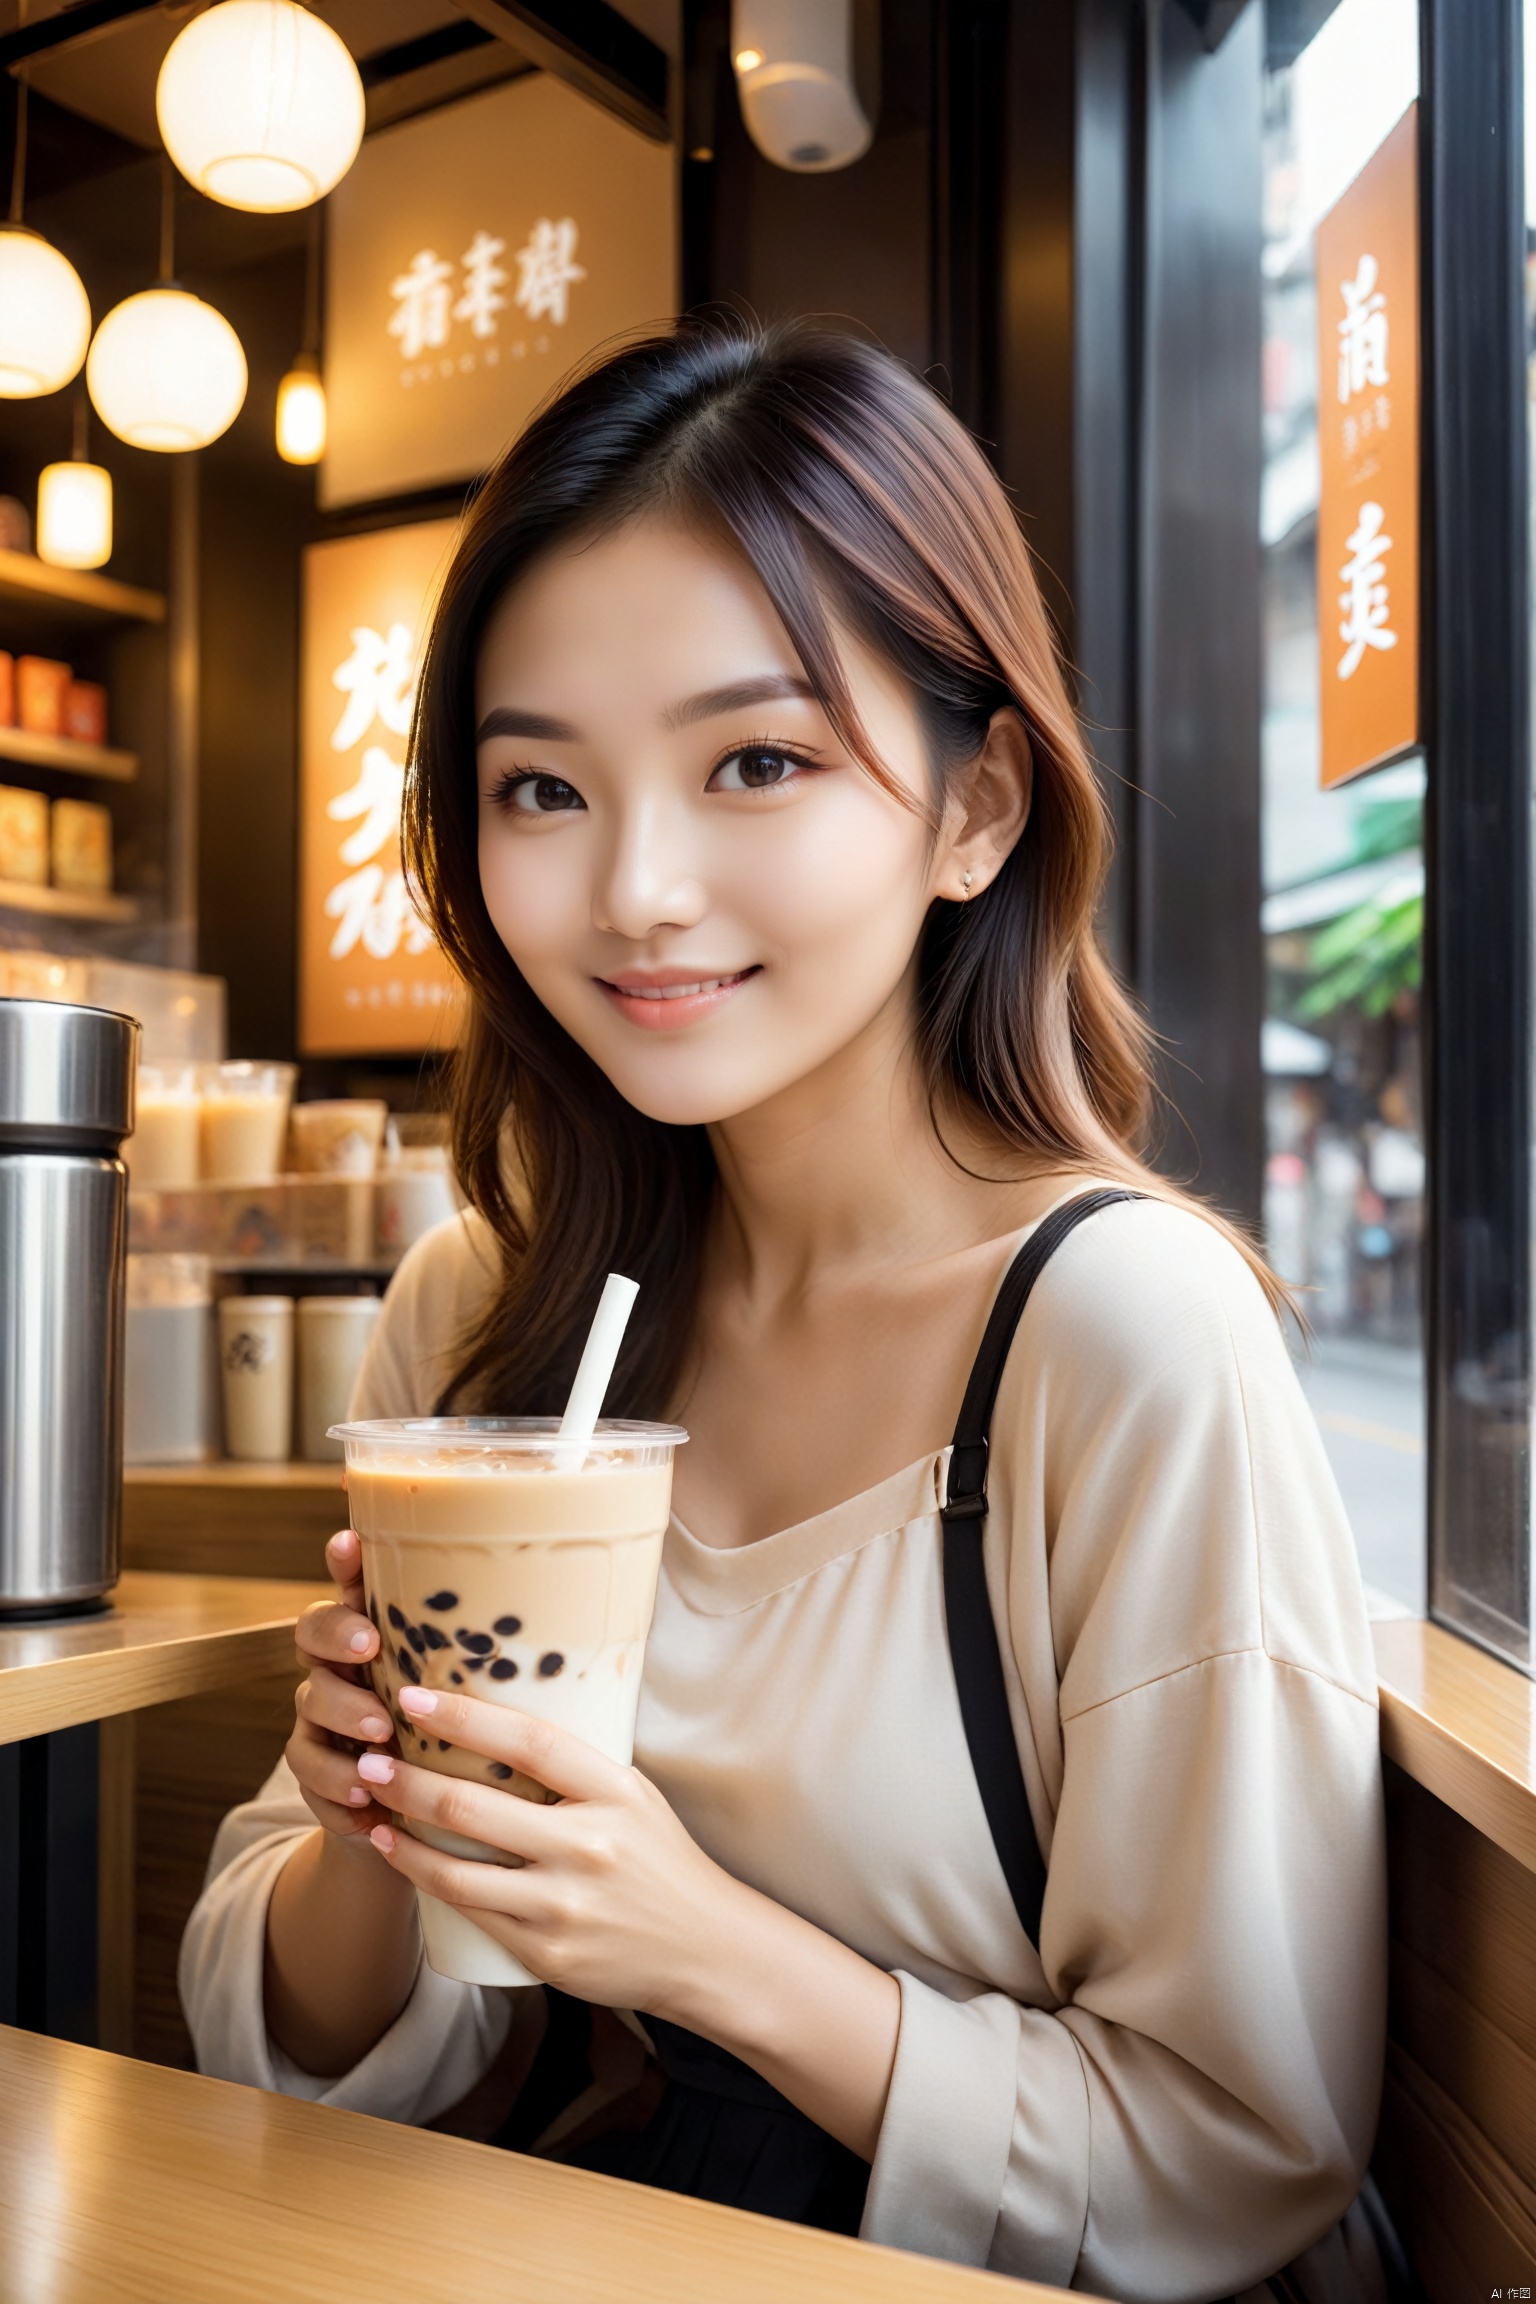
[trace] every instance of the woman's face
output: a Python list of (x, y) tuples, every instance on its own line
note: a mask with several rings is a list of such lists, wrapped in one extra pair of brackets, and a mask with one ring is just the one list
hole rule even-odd
[(882, 789), (840, 745), (759, 582), (733, 552), (679, 526), (650, 518), (547, 558), (507, 596), (488, 624), (477, 671), (480, 875), (491, 921), (534, 993), (636, 1108), (670, 1124), (721, 1121), (759, 1105), (827, 1064), (910, 997), (910, 966), (926, 912), (936, 894), (960, 895), (963, 863), (950, 837), (931, 838), (927, 754), (915, 708), (898, 678), (846, 635), (840, 645), (858, 714), (885, 767), (920, 805), (908, 808)]

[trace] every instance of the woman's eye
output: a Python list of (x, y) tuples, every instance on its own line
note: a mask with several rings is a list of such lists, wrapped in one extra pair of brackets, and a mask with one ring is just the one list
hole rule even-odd
[(760, 791), (774, 788), (790, 781), (803, 764), (791, 754), (766, 747), (746, 747), (719, 764), (711, 776), (708, 788), (717, 791)]
[(579, 793), (568, 783), (554, 775), (521, 775), (503, 778), (493, 796), (497, 803), (516, 812), (541, 814), (582, 810), (585, 805)]

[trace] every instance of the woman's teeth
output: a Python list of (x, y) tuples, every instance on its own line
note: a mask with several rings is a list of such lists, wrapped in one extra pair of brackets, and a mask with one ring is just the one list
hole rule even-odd
[(700, 996), (741, 981), (747, 971), (739, 971), (734, 974), (692, 983), (660, 987), (624, 986), (615, 987), (624, 997), (660, 1000), (674, 1000)]

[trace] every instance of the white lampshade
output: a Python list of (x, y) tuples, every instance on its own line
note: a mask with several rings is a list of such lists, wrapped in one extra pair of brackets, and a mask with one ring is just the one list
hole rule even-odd
[(109, 429), (131, 446), (165, 451), (184, 451), (204, 446), (224, 433), (239, 411), (247, 388), (247, 361), (235, 330), (214, 308), (183, 289), (157, 286), (127, 299), (106, 314), (91, 345), (85, 374), (92, 403)]
[(294, 465), (310, 465), (319, 462), (325, 451), (327, 432), (327, 407), (323, 383), (313, 358), (302, 354), (280, 383), (276, 409), (276, 443), (279, 457)]
[(166, 148), (183, 175), (204, 194), (227, 205), (260, 213), (303, 208), (326, 194), (351, 166), (361, 143), (365, 116), (364, 90), (351, 53), (327, 23), (292, 0), (223, 0), (185, 25), (163, 59), (157, 86), (157, 117)]
[(51, 463), (42, 470), (39, 481), (36, 536), (38, 558), (55, 566), (78, 569), (100, 568), (110, 558), (113, 540), (113, 494), (110, 474), (102, 467), (85, 461)]
[(90, 339), (91, 319), (88, 299), (80, 278), (68, 260), (44, 238), (24, 226), (0, 225), (0, 398), (29, 398), (60, 389), (78, 373)]

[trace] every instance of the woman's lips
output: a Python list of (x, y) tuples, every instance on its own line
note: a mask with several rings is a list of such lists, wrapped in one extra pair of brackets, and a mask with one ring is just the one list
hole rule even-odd
[(719, 1010), (759, 969), (755, 966), (729, 974), (711, 977), (688, 977), (681, 970), (663, 971), (649, 977), (627, 974), (615, 979), (597, 979), (600, 988), (620, 1015), (643, 1030), (662, 1031), (679, 1029)]

